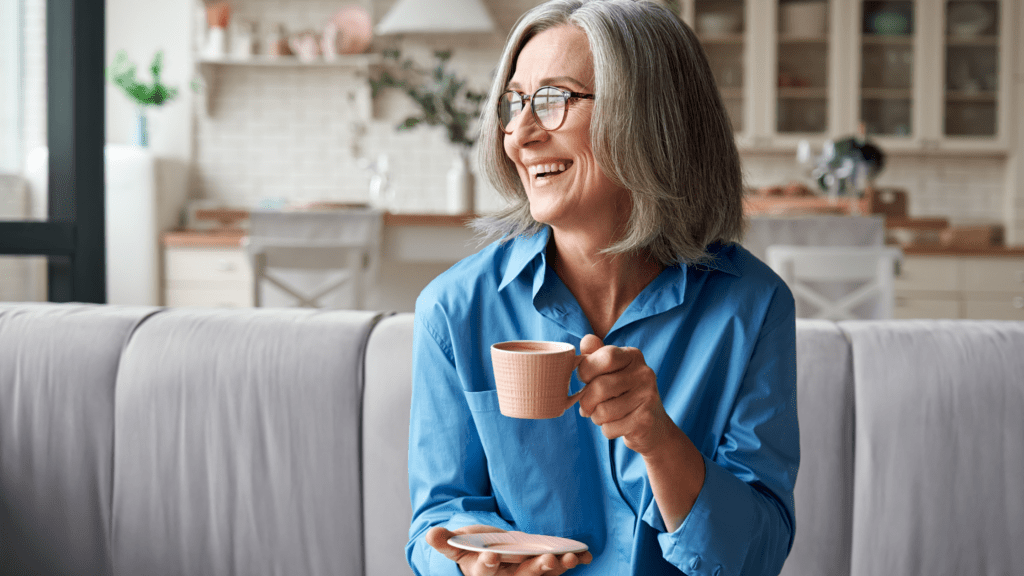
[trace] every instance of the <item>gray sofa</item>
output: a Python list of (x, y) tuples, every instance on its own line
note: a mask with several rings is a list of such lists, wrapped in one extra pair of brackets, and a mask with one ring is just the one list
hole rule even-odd
[[(405, 486), (412, 316), (349, 311), (164, 309), (65, 304), (0, 304), (0, 573), (118, 575), (286, 575), (389, 576), (409, 573), (403, 551), (411, 511)], [(797, 536), (784, 575), (1024, 574), (1024, 323), (950, 321), (831, 322), (798, 321), (798, 349), (802, 464), (797, 485)]]

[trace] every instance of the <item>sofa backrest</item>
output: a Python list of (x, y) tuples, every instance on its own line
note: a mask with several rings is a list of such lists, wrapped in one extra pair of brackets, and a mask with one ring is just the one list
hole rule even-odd
[(364, 347), (378, 313), (357, 311), (126, 309), (113, 306), (0, 304), (0, 572), (79, 575), (284, 574), (362, 576), (363, 570), (360, 426)]
[(51, 574), (111, 574), (110, 534), (114, 438), (113, 416), (116, 375), (123, 347), (138, 324), (156, 310), (151, 308), (112, 308), (97, 306), (62, 307), (45, 304), (0, 305), (0, 574), (13, 570)]
[(850, 540), (852, 528), (853, 462), (853, 427), (854, 423), (852, 358), (849, 343), (836, 324), (830, 321), (797, 319), (797, 398), (800, 441), (801, 463), (795, 487), (796, 537), (782, 572), (783, 576), (825, 575), (850, 576)]
[(367, 346), (365, 379), (363, 399), (363, 480), (365, 515), (365, 563), (367, 576), (398, 576), (412, 573), (404, 553), (412, 517), (408, 480), (408, 444), (412, 367), (411, 356), (413, 329), (413, 314), (405, 313), (388, 317), (379, 322), (371, 334)]
[(222, 311), (174, 309), (154, 316), (137, 329), (124, 353), (116, 391), (112, 549), (115, 574), (246, 574), (363, 575), (359, 435), (363, 356), (366, 338), (377, 316), (371, 312), (287, 310)]
[(851, 569), (853, 574), (927, 574), (937, 576), (969, 574), (1024, 574), (1024, 322), (962, 321), (848, 322), (839, 324), (852, 340), (856, 398), (854, 502)]

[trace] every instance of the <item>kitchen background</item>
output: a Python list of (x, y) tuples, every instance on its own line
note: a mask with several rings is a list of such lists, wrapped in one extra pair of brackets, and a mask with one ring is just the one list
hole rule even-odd
[[(248, 66), (199, 63), (207, 33), (204, 6), (199, 0), (139, 1), (107, 0), (107, 62), (122, 48), (139, 64), (144, 79), (146, 63), (158, 49), (164, 52), (163, 82), (180, 89), (177, 99), (149, 113), (151, 151), (157, 161), (157, 227), (165, 231), (184, 224), (186, 205), (253, 208), (270, 203), (368, 202), (371, 174), (365, 163), (387, 154), (394, 198), (386, 208), (399, 213), (442, 213), (446, 211), (446, 175), (457, 152), (438, 127), (397, 133), (395, 127), (412, 109), (402, 95), (392, 90), (371, 101), (366, 76), (371, 60), (384, 49), (397, 47), (427, 65), (433, 50), (454, 50), (450, 68), (468, 78), (473, 89), (485, 90), (506, 35), (520, 15), (539, 0), (484, 0), (497, 29), (492, 33), (375, 37), (366, 58), (340, 66)], [(996, 223), (1003, 226), (1006, 244), (1024, 244), (1024, 108), (1024, 44), (1019, 39), (1024, 20), (1019, 0), (1003, 0), (996, 25), (1011, 65), (1000, 89), (1000, 135), (995, 146), (966, 149), (935, 145), (920, 138), (906, 146), (884, 147), (890, 156), (877, 184), (907, 190), (909, 216), (946, 218), (952, 223)], [(24, 63), (21, 144), (23, 153), (45, 144), (45, 0), (23, 0)], [(231, 0), (233, 21), (255, 22), (258, 49), (279, 24), (287, 33), (321, 29), (334, 13), (353, 2), (317, 0)], [(751, 189), (783, 184), (800, 177), (793, 138), (765, 136), (752, 122), (739, 134), (746, 182)], [(119, 90), (107, 85), (107, 142), (131, 145), (135, 140), (136, 108)], [(488, 212), (502, 205), (496, 193), (478, 178), (475, 205), (478, 212)], [(861, 1), (831, 0), (830, 22), (858, 12)], [(357, 1), (378, 22), (395, 3), (391, 0)], [(942, 74), (941, 55), (923, 59), (916, 79)], [(758, 25), (743, 48), (748, 55), (772, 39)], [(938, 0), (915, 2), (922, 21), (939, 17)], [(775, 6), (774, 0), (748, 0), (748, 14), (765, 14)], [(839, 138), (856, 129), (852, 114), (826, 135)], [(693, 0), (680, 2), (684, 17), (693, 24), (696, 9)], [(750, 119), (762, 113), (757, 102), (746, 102)], [(193, 83), (205, 84), (198, 92), (189, 88)], [(822, 136), (811, 142), (820, 148)]]

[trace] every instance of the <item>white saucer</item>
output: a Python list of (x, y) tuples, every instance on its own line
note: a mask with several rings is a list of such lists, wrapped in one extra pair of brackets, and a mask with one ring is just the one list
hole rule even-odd
[(448, 543), (455, 547), (474, 552), (494, 552), (500, 555), (523, 556), (534, 556), (550, 553), (556, 555), (560, 555), (568, 553), (581, 553), (588, 550), (588, 546), (581, 542), (565, 538), (550, 536), (529, 534), (517, 531), (506, 532), (480, 533), (458, 535), (449, 539)]

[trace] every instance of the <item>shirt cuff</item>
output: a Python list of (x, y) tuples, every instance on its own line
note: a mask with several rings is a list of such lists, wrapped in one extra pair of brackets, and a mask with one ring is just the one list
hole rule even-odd
[(674, 532), (667, 532), (659, 509), (653, 499), (642, 519), (659, 532), (658, 539), (665, 559), (691, 576), (713, 576), (724, 573), (729, 574), (738, 573), (749, 546), (750, 528), (748, 521), (753, 503), (749, 501), (752, 496), (751, 488), (719, 465), (705, 457), (705, 480), (697, 499), (684, 521)]

